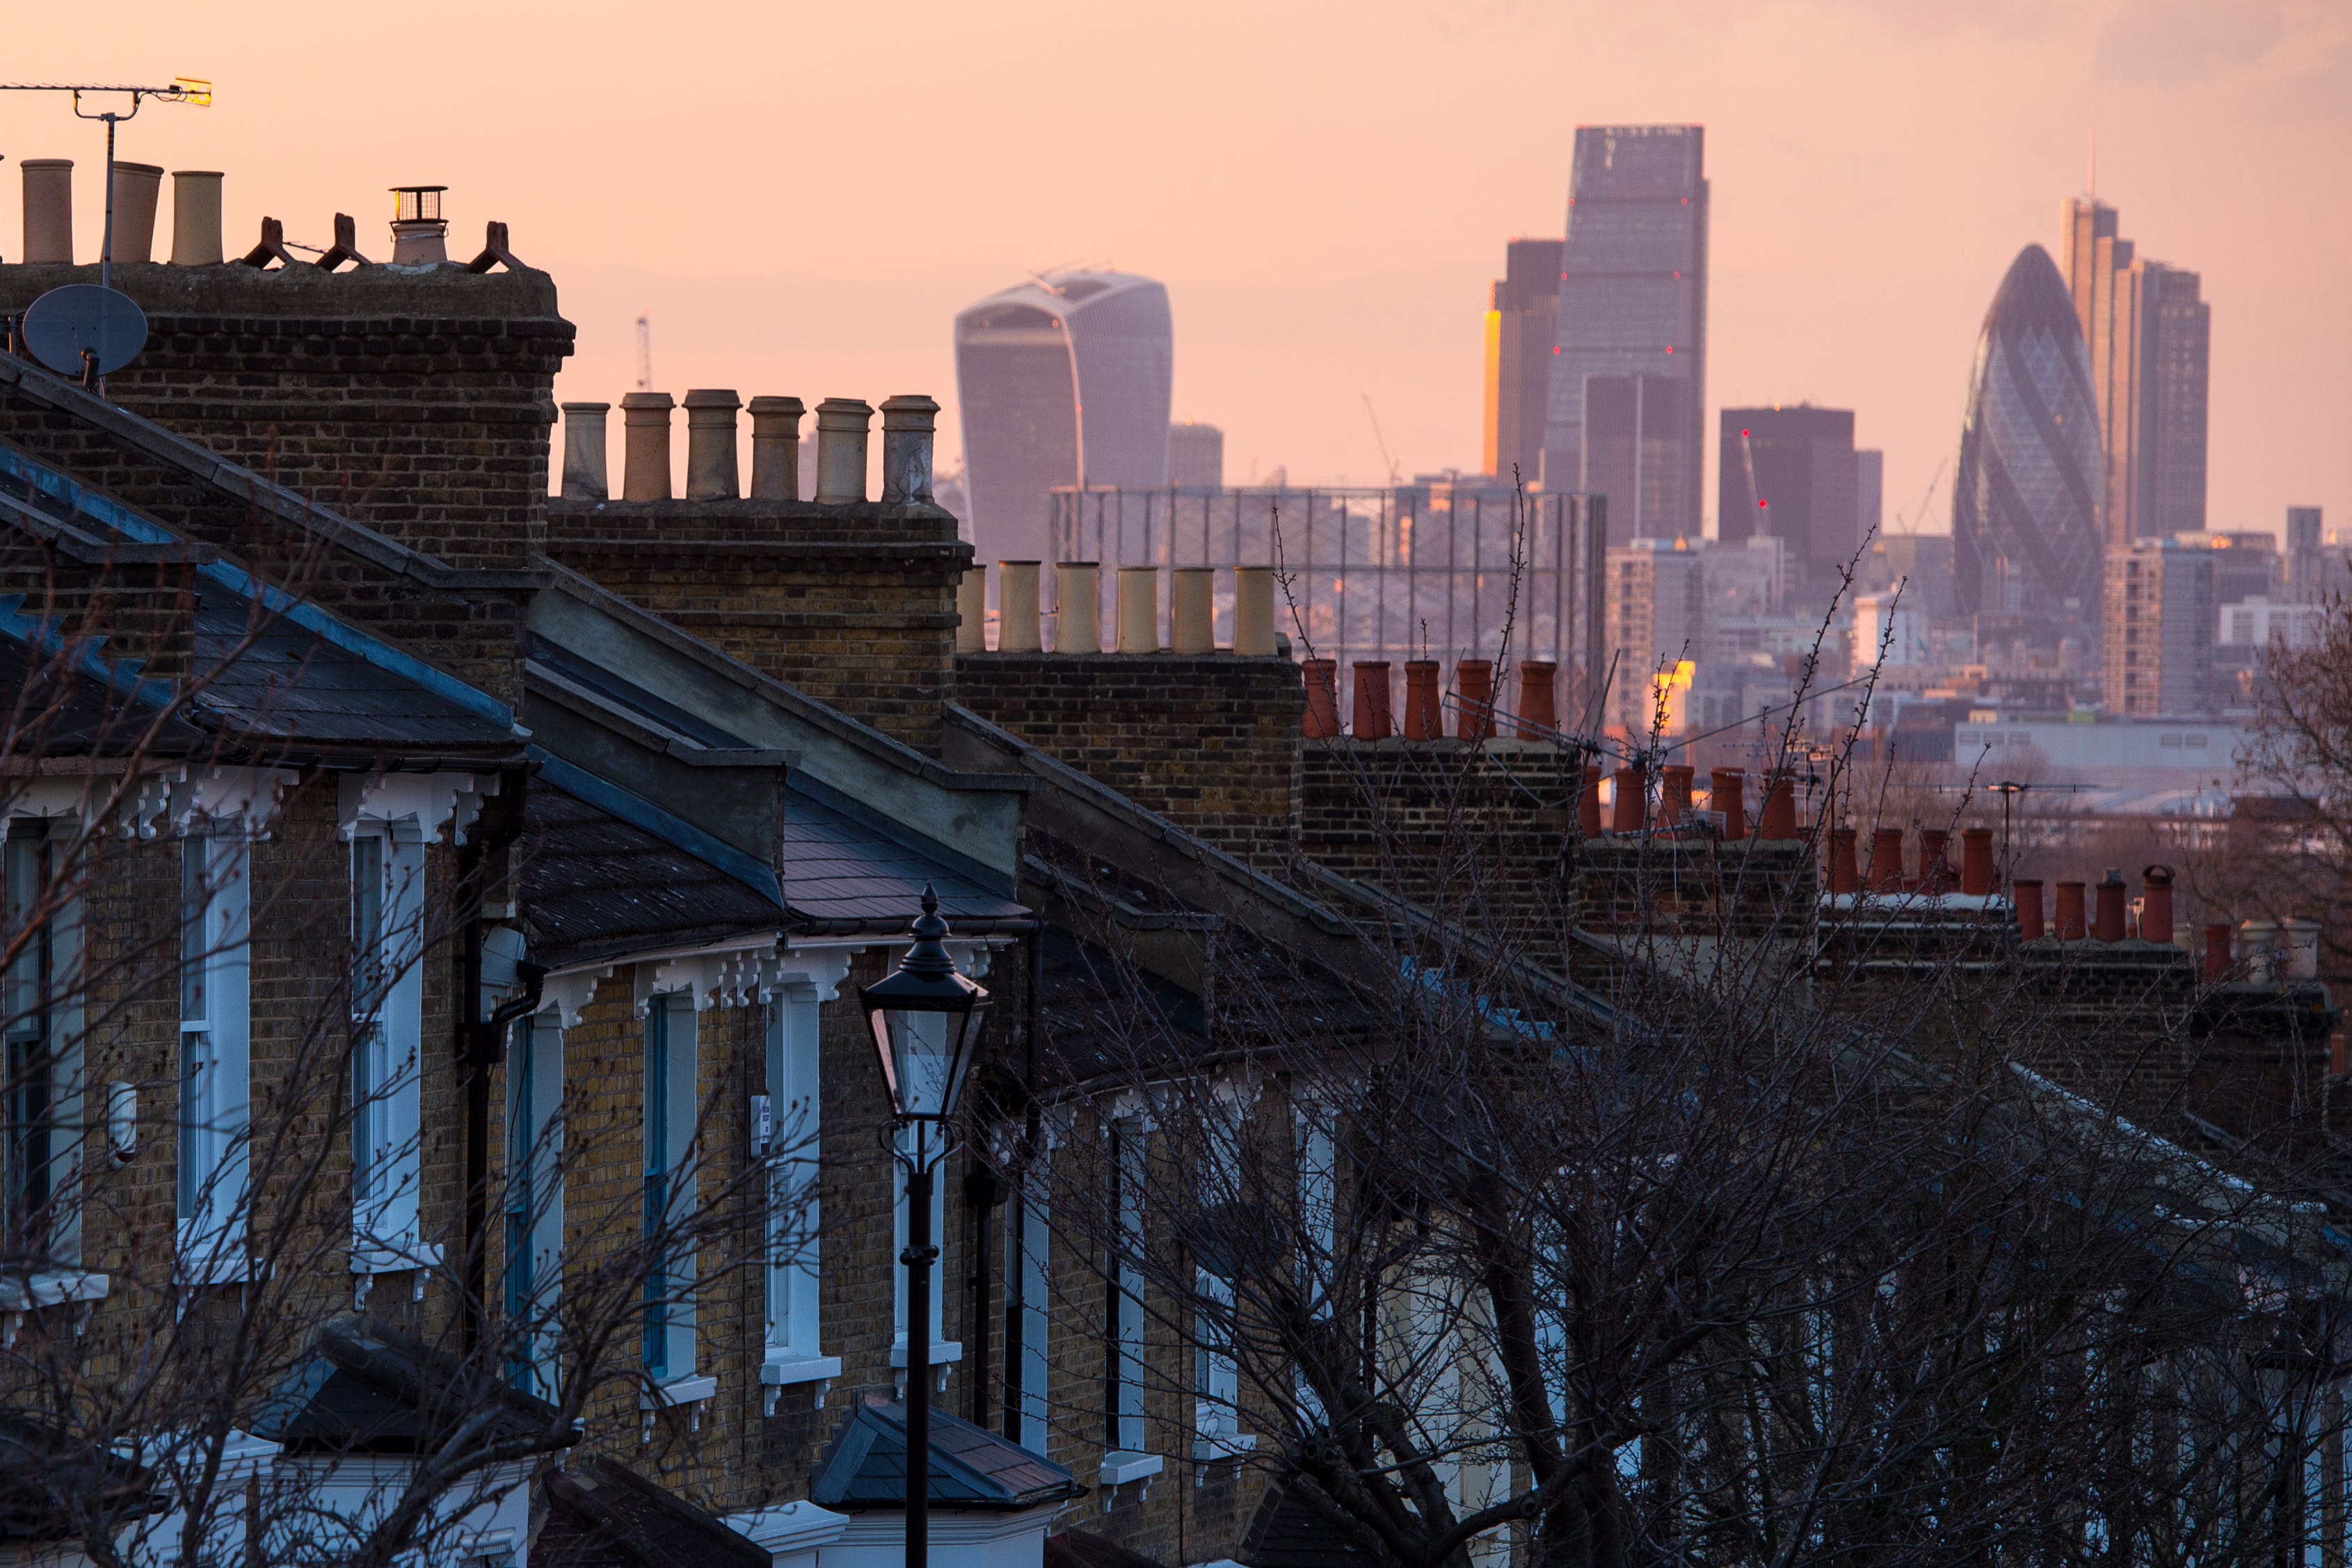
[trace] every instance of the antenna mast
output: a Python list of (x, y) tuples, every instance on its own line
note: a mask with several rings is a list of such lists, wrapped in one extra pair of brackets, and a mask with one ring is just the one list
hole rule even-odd
[(651, 340), (649, 313), (641, 311), (635, 321), (637, 357), (636, 391), (649, 392), (654, 391), (651, 355)]

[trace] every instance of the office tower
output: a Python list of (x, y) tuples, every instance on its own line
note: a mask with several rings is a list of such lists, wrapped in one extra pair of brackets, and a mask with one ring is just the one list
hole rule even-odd
[(1972, 370), (1954, 489), (1952, 535), (1955, 609), (1960, 616), (2013, 614), (2084, 623), (2097, 616), (2103, 548), (2098, 525), (2102, 460), (2090, 364), (2072, 299), (2053, 260), (2039, 245), (2028, 245), (2008, 270), (1985, 319)]
[(1584, 492), (1608, 496), (1610, 519), (1618, 531), (1633, 538), (1698, 539), (1698, 518), (1686, 515), (1680, 502), (1686, 456), (1696, 447), (1688, 429), (1688, 400), (1686, 384), (1666, 376), (1637, 374), (1623, 376), (1588, 376), (1584, 382), (1580, 447)]
[(1804, 598), (1825, 604), (1860, 545), (1859, 460), (1853, 443), (1853, 413), (1801, 405), (1723, 409), (1720, 417), (1717, 531), (1727, 542), (1760, 530), (1787, 542)]
[(1047, 493), (1052, 487), (1081, 484), (1158, 488), (1167, 484), (1173, 326), (1165, 288), (1150, 279), (1110, 272), (1072, 271), (1040, 277), (993, 295), (958, 315), (955, 326), (958, 384), (974, 543), (980, 559), (1053, 559)]
[(2103, 537), (2107, 545), (2204, 529), (2205, 512), (2210, 305), (2201, 300), (2200, 275), (2137, 257), (2135, 243), (2119, 236), (2116, 209), (2088, 198), (2075, 198), (2065, 205), (2067, 283), (2091, 364), (2105, 461), (2102, 498)]
[(1884, 453), (1878, 449), (1857, 448), (1855, 454), (1857, 482), (1857, 534), (1860, 539), (1876, 539), (1884, 527)]
[(1563, 240), (1519, 238), (1507, 244), (1505, 277), (1494, 282), (1486, 323), (1486, 360), (1484, 471), (1507, 483), (1515, 479), (1533, 488), (1540, 479), (1546, 405), (1550, 393), (1552, 349), (1555, 344)]
[[(1703, 173), (1703, 127), (1688, 126), (1582, 127), (1577, 129), (1544, 440), (1544, 488), (1604, 493), (1618, 537), (1698, 537), (1701, 521), (1708, 186)], [(1639, 416), (1635, 440), (1658, 449), (1655, 487), (1638, 494), (1599, 482), (1636, 483), (1651, 471), (1649, 463), (1588, 459), (1586, 385), (1592, 381), (1609, 383), (1597, 413), (1603, 440), (1627, 411)]]
[(1170, 426), (1167, 482), (1172, 487), (1214, 489), (1223, 487), (1223, 433), (1219, 426), (1190, 420)]
[(2215, 551), (2169, 538), (2138, 541), (2106, 551), (2102, 613), (2105, 702), (2109, 713), (2126, 717), (2183, 716), (2209, 711), (2212, 706), (2210, 676), (2217, 626), (2213, 574)]
[(2295, 602), (2315, 603), (2323, 590), (2324, 555), (2321, 508), (2314, 506), (2292, 506), (2287, 509), (2285, 533), (2285, 569), (2287, 584)]
[(1672, 671), (1679, 661), (1704, 658), (1706, 593), (1704, 546), (1690, 541), (1645, 538), (1607, 550), (1606, 637), (1617, 662), (1607, 703), (1608, 720), (1634, 736), (1648, 731), (1654, 719), (1654, 676)]

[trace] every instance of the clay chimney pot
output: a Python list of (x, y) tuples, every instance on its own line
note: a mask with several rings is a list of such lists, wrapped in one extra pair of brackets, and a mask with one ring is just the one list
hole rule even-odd
[(1394, 731), (1391, 665), (1385, 661), (1360, 661), (1353, 665), (1353, 734), (1359, 741), (1379, 741), (1388, 739)]

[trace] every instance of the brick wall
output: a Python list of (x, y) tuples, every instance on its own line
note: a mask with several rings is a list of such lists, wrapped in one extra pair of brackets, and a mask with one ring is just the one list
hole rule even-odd
[(1294, 851), (1301, 796), (1301, 725), (1306, 697), (1298, 667), (1288, 658), (1212, 656), (966, 653), (955, 658), (955, 700), (975, 713), (1232, 854), (1263, 867), (1281, 866)]
[(1621, 936), (1779, 938), (1810, 942), (1818, 897), (1813, 847), (1810, 840), (1680, 838), (1652, 835), (1605, 836), (1579, 843), (1574, 858), (1575, 916), (1580, 928), (1598, 934)]

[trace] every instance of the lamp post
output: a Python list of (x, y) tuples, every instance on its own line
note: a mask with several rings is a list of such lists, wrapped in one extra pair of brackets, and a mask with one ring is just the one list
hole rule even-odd
[(905, 1561), (907, 1568), (927, 1568), (930, 1270), (939, 1252), (929, 1232), (935, 1169), (952, 1150), (950, 1128), (991, 999), (988, 991), (959, 973), (943, 944), (950, 928), (939, 915), (936, 892), (927, 884), (909, 949), (892, 975), (860, 991), (894, 1116), (893, 1155), (907, 1172), (908, 1244), (899, 1259), (907, 1269), (908, 1437)]

